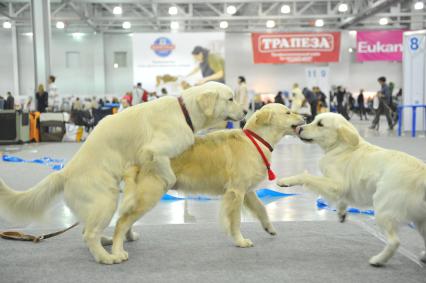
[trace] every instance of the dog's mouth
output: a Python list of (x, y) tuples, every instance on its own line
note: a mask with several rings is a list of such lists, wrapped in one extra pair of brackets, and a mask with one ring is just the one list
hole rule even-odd
[(298, 137), (304, 142), (309, 143), (313, 142), (313, 139), (304, 138), (300, 136)]
[(291, 125), (292, 130), (297, 134), (298, 134), (298, 132), (297, 128), (300, 126), (304, 125), (306, 123), (304, 122), (299, 122), (299, 123)]

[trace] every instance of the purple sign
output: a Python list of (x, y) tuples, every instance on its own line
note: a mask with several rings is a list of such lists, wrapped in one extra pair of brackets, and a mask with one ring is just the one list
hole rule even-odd
[(357, 48), (356, 59), (358, 62), (371, 61), (402, 61), (402, 56), (403, 30), (385, 30), (381, 31), (357, 31)]

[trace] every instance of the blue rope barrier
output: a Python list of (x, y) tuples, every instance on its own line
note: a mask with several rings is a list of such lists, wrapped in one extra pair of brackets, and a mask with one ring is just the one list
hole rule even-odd
[[(363, 214), (367, 215), (374, 216), (374, 210), (361, 210), (357, 208), (348, 208), (347, 211), (348, 213), (359, 214)], [(323, 199), (322, 198), (318, 198), (316, 202), (318, 208), (321, 209), (325, 209), (333, 211), (337, 211), (336, 210), (335, 208), (331, 208), (327, 202)]]
[[(268, 189), (260, 189), (256, 191), (256, 193), (259, 198), (263, 200), (275, 200), (286, 197), (297, 195), (298, 194), (288, 194)], [(202, 201), (215, 200), (216, 200), (221, 198), (217, 198), (205, 196), (191, 196), (179, 197), (173, 196), (169, 194), (164, 194), (161, 200), (166, 201), (192, 200)]]
[(6, 162), (15, 163), (31, 163), (49, 166), (51, 169), (55, 170), (59, 170), (63, 168), (64, 164), (63, 165), (64, 160), (62, 159), (55, 159), (48, 157), (44, 157), (30, 160), (26, 160), (22, 158), (5, 154), (3, 154), (2, 157), (2, 161)]

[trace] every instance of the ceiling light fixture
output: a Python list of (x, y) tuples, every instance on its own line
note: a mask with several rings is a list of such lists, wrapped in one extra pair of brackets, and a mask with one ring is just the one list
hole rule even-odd
[(10, 29), (12, 26), (11, 22), (7, 21), (3, 22), (3, 28), (8, 29)]
[(386, 18), (380, 18), (379, 23), (381, 25), (387, 25), (389, 22), (390, 21)]
[(179, 29), (179, 22), (175, 21), (172, 21), (170, 24), (170, 28), (173, 30), (175, 30)]
[(118, 6), (115, 6), (113, 9), (113, 14), (116, 15), (121, 15), (122, 13), (122, 7)]
[(417, 10), (422, 10), (424, 8), (424, 4), (423, 1), (417, 1), (414, 5), (414, 9)]
[(178, 13), (178, 8), (175, 6), (170, 6), (168, 10), (169, 15), (177, 15)]
[(231, 6), (228, 6), (226, 10), (228, 14), (232, 15), (236, 13), (237, 11), (236, 7), (233, 5), (229, 5)]
[(348, 10), (348, 4), (344, 3), (342, 3), (338, 5), (338, 11), (342, 13), (349, 11)]
[(65, 27), (65, 26), (64, 22), (60, 21), (59, 21), (57, 22), (56, 23), (56, 28), (59, 29), (64, 29)]
[(127, 21), (126, 21), (122, 23), (122, 28), (125, 29), (130, 29), (131, 27), (131, 23)]
[(221, 21), (219, 24), (219, 25), (221, 29), (225, 29), (228, 28), (229, 25), (227, 21)]
[(266, 27), (269, 28), (274, 28), (276, 24), (274, 20), (269, 20), (267, 21), (266, 22)]
[(291, 11), (291, 9), (289, 5), (282, 5), (281, 9), (281, 13), (285, 14), (289, 14)]
[(324, 25), (324, 20), (320, 19), (317, 19), (315, 22), (315, 26), (318, 27), (323, 27)]

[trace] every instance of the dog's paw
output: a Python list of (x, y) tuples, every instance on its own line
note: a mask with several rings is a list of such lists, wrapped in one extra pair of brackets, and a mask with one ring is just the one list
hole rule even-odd
[(96, 263), (97, 262), (102, 264), (111, 265), (115, 263), (115, 257), (113, 255), (109, 254), (104, 254), (106, 255), (99, 255), (95, 256)]
[(340, 212), (338, 215), (338, 218), (340, 223), (344, 223), (346, 220), (347, 214), (345, 213), (341, 214)]
[(278, 179), (277, 185), (281, 187), (289, 187), (293, 186), (297, 184), (294, 179), (293, 177), (289, 177), (287, 178), (283, 178), (279, 180)]
[(426, 251), (423, 251), (421, 254), (420, 260), (424, 263), (426, 263)]
[(129, 231), (126, 235), (126, 240), (129, 241), (136, 241), (140, 238), (140, 234), (136, 232), (132, 231)]
[(380, 255), (376, 255), (376, 256), (371, 257), (369, 261), (369, 264), (374, 267), (380, 267), (384, 266), (385, 262), (382, 261), (384, 260), (382, 260)]
[(277, 233), (274, 227), (270, 224), (266, 227), (264, 227), (264, 230), (269, 234), (273, 236), (277, 235)]
[(116, 254), (114, 253), (112, 254), (114, 263), (120, 263), (124, 261), (127, 261), (128, 259), (128, 253), (126, 251), (122, 250), (120, 252)]
[(236, 244), (237, 247), (245, 248), (252, 247), (254, 246), (253, 242), (249, 239), (243, 239), (239, 241)]

